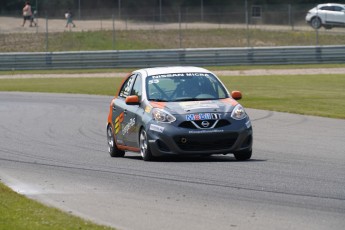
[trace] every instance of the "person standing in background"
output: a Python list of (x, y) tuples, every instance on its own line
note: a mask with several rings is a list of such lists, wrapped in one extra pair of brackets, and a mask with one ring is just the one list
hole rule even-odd
[(66, 22), (66, 26), (64, 27), (68, 27), (69, 25), (73, 25), (71, 26), (75, 27), (75, 24), (73, 22), (73, 16), (70, 10), (69, 10), (65, 13), (65, 17), (67, 21)]
[(23, 13), (23, 22), (22, 27), (23, 27), (28, 19), (30, 22), (30, 27), (32, 27), (32, 13), (31, 6), (29, 1), (26, 1), (24, 7), (22, 11)]

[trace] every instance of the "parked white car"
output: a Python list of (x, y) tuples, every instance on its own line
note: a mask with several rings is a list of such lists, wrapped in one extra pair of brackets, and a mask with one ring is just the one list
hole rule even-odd
[(326, 28), (326, 29), (330, 29), (334, 27), (345, 27), (345, 5), (341, 4), (329, 3), (325, 4), (320, 4), (308, 11), (307, 15), (306, 16), (306, 22), (311, 25), (314, 29), (318, 29), (322, 26)]

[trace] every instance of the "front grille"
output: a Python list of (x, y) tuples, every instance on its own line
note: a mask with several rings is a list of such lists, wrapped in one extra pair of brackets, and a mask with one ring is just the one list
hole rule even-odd
[(176, 144), (177, 144), (179, 148), (185, 151), (194, 151), (215, 150), (220, 150), (227, 149), (231, 148), (236, 141), (238, 136), (239, 135), (235, 133), (230, 135), (218, 134), (213, 133), (211, 134), (196, 135), (186, 136), (178, 136), (174, 137), (174, 140)]
[(186, 121), (182, 122), (180, 125), (179, 123), (179, 127), (190, 129), (197, 129), (197, 127), (195, 127), (195, 125), (190, 121)]
[[(228, 120), (222, 119), (220, 120), (206, 120), (190, 121), (185, 121), (179, 124), (179, 127), (183, 128), (192, 129), (197, 129), (201, 128), (203, 129), (206, 127), (203, 127), (201, 123), (204, 121), (208, 121), (209, 123), (209, 127), (207, 128), (210, 128), (217, 122), (214, 128), (218, 128), (226, 126), (231, 124)], [(192, 123), (194, 122), (197, 126), (196, 126)]]
[(220, 119), (222, 120), (219, 120), (215, 127), (216, 128), (218, 128), (226, 126), (231, 124), (230, 121), (224, 119)]

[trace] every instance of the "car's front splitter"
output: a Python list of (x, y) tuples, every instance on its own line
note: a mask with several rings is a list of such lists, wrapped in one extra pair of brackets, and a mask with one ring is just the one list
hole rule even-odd
[(251, 150), (253, 141), (253, 134), (252, 127), (248, 125), (248, 120), (219, 129), (187, 129), (164, 124), (158, 124), (152, 123), (148, 125), (147, 130), (149, 147), (154, 156), (169, 155), (201, 155), (224, 154), (234, 153), (242, 151)]

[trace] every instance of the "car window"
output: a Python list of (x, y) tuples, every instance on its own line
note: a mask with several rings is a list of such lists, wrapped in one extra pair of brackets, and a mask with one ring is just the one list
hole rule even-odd
[(339, 6), (334, 6), (334, 11), (343, 11), (343, 8)]
[(138, 99), (141, 99), (142, 91), (142, 79), (140, 75), (137, 75), (137, 76), (134, 83), (132, 90), (130, 95), (136, 95), (140, 98)]
[(228, 96), (227, 92), (219, 81), (216, 77), (209, 73), (175, 73), (170, 74), (163, 74), (151, 76), (147, 77), (146, 82), (146, 87), (147, 97), (149, 100), (162, 101), (185, 101), (198, 99), (203, 100), (209, 100), (223, 98), (227, 98)]
[(127, 79), (122, 86), (120, 90), (119, 96), (122, 97), (126, 98), (129, 94), (130, 95), (131, 90), (133, 82), (134, 82), (136, 75), (133, 75), (128, 78)]
[(331, 6), (324, 6), (320, 8), (321, 10), (332, 11), (333, 9), (333, 7)]

